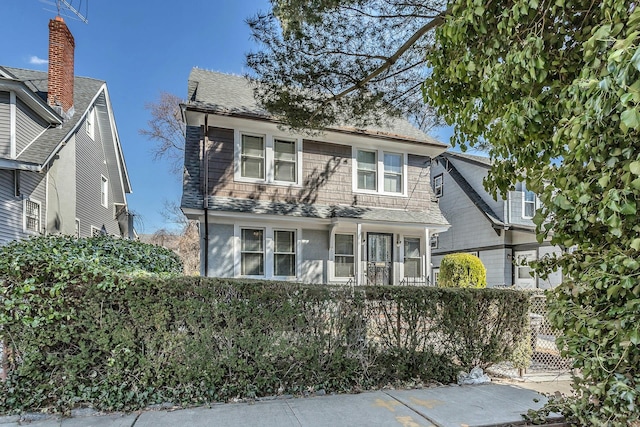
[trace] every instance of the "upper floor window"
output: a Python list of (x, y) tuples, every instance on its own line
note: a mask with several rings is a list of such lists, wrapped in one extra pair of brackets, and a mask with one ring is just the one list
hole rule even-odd
[(246, 178), (265, 179), (265, 149), (264, 138), (260, 136), (243, 135), (242, 134), (241, 151), (241, 176)]
[(436, 197), (441, 197), (443, 194), (443, 176), (444, 175), (440, 174), (436, 176), (435, 175), (433, 182), (433, 186), (434, 192)]
[(297, 139), (276, 138), (269, 134), (254, 134), (241, 132), (236, 130), (235, 136), (236, 140), (236, 155), (237, 167), (235, 173), (235, 179), (239, 181), (286, 184), (295, 184), (300, 182), (301, 145)]
[(430, 240), (430, 245), (431, 249), (438, 249), (439, 241), (439, 235), (436, 233), (435, 233), (431, 235)]
[(107, 207), (108, 207), (108, 181), (106, 177), (102, 176), (101, 177), (101, 202), (102, 206)]
[(354, 190), (360, 190), (370, 192), (390, 193), (397, 194), (403, 194), (406, 185), (405, 181), (406, 177), (406, 163), (404, 154), (398, 153), (385, 152), (381, 150), (360, 150), (355, 150), (354, 161), (356, 171), (354, 175), (355, 185)]
[(527, 189), (523, 186), (524, 195), (523, 204), (523, 218), (533, 218), (536, 208), (536, 197), (535, 193)]
[(95, 139), (95, 112), (93, 107), (89, 109), (86, 119), (86, 132), (88, 136), (92, 139)]
[(276, 139), (274, 142), (274, 179), (277, 181), (295, 182), (297, 175), (297, 157), (296, 142)]
[(24, 211), (23, 221), (24, 219), (24, 230), (37, 233), (40, 232), (40, 203), (36, 201), (28, 199), (24, 201), (23, 211)]
[(294, 231), (274, 230), (274, 275), (279, 276), (296, 277), (296, 239)]
[(387, 192), (402, 193), (403, 169), (402, 154), (384, 153), (384, 191)]
[(357, 155), (357, 188), (359, 189), (377, 191), (377, 171), (376, 151), (368, 151), (358, 150)]
[(264, 229), (241, 229), (241, 274), (251, 276), (261, 276), (265, 274), (264, 269)]

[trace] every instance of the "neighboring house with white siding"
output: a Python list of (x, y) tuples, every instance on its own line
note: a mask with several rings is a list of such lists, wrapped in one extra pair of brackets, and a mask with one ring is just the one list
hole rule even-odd
[(432, 139), (403, 120), (390, 118), (384, 127), (361, 129), (345, 126), (329, 128), (319, 135), (305, 135), (284, 130), (278, 121), (257, 105), (246, 78), (194, 68), (189, 76), (187, 100), (182, 106), (186, 127), (185, 164), (182, 209), (189, 219), (200, 221), (202, 275), (221, 277), (241, 277), (288, 280), (312, 283), (393, 284), (411, 283), (426, 284), (431, 273), (430, 235), (447, 230), (449, 225), (441, 213), (430, 185), (431, 160), (446, 150), (446, 145)]
[(49, 70), (45, 72), (0, 66), (0, 244), (34, 235), (63, 234), (85, 237), (103, 232), (112, 235), (131, 237), (133, 232), (131, 217), (127, 208), (126, 195), (131, 189), (107, 88), (105, 81), (74, 76), (73, 56), (74, 40), (63, 20), (59, 17), (50, 21)]
[(451, 224), (450, 229), (433, 236), (431, 242), (432, 252), (433, 278), (436, 282), (442, 257), (447, 254), (462, 252), (478, 255), (487, 270), (487, 286), (515, 286), (523, 288), (548, 288), (558, 285), (562, 279), (561, 272), (555, 272), (546, 280), (530, 274), (531, 269), (522, 262), (540, 259), (549, 254), (562, 252), (560, 248), (552, 246), (547, 242), (537, 243), (534, 226), (532, 219), (539, 203), (536, 195), (519, 183), (514, 191), (509, 192), (506, 200), (500, 198), (496, 200), (483, 188), (483, 180), (487, 175), (491, 166), (490, 158), (453, 152), (449, 151), (439, 156), (432, 168), (432, 184), (442, 212)]

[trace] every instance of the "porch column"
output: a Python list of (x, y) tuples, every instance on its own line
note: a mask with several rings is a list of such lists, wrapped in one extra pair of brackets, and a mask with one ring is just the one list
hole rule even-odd
[(362, 238), (363, 240), (362, 231), (362, 227), (361, 223), (357, 223), (357, 227), (356, 238), (357, 239), (356, 250), (355, 270), (354, 275), (355, 273), (355, 281), (356, 285), (361, 285), (362, 277), (361, 278), (362, 264)]
[(431, 233), (429, 228), (425, 228), (425, 273), (428, 281), (431, 285), (432, 276), (431, 257), (431, 245), (430, 243)]

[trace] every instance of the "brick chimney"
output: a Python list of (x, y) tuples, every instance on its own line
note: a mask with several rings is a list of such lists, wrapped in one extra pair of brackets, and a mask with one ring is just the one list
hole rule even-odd
[(61, 109), (62, 115), (67, 116), (73, 115), (74, 77), (74, 54), (75, 42), (73, 37), (62, 17), (58, 16), (49, 22), (49, 50), (48, 73), (48, 103), (53, 107), (57, 107)]

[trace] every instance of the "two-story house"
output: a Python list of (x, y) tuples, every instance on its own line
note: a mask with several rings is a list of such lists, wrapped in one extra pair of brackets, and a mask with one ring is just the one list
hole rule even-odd
[(450, 229), (432, 236), (431, 242), (433, 271), (432, 279), (436, 283), (440, 264), (443, 256), (450, 253), (465, 252), (477, 255), (486, 267), (488, 286), (515, 286), (523, 288), (547, 288), (555, 286), (561, 282), (562, 276), (560, 272), (553, 273), (548, 279), (544, 280), (534, 275), (526, 262), (543, 258), (552, 253), (559, 253), (562, 249), (550, 245), (548, 242), (538, 243), (535, 234), (535, 226), (532, 220), (539, 203), (537, 196), (520, 183), (516, 185), (516, 189), (508, 193), (506, 200), (499, 197), (497, 201), (483, 188), (483, 180), (487, 175), (491, 166), (490, 158), (449, 151), (439, 156), (432, 167), (432, 185), (441, 210), (451, 224)]
[(63, 20), (59, 17), (49, 22), (49, 67), (47, 72), (29, 70), (0, 66), (0, 244), (34, 235), (61, 234), (88, 236), (103, 233), (130, 238), (134, 233), (125, 195), (131, 190), (106, 82), (74, 75), (74, 39)]
[(282, 128), (278, 120), (259, 107), (246, 78), (194, 68), (189, 76), (187, 101), (181, 106), (186, 126), (185, 164), (182, 209), (188, 218), (201, 222), (202, 274), (207, 276), (279, 279), (315, 283), (393, 284), (408, 283), (425, 284), (431, 273), (431, 255), (429, 243), (432, 234), (445, 232), (449, 225), (441, 213), (430, 185), (432, 159), (445, 151), (447, 146), (427, 136), (404, 120), (390, 118), (386, 127), (362, 129), (345, 126), (332, 127), (317, 135), (293, 133)]

